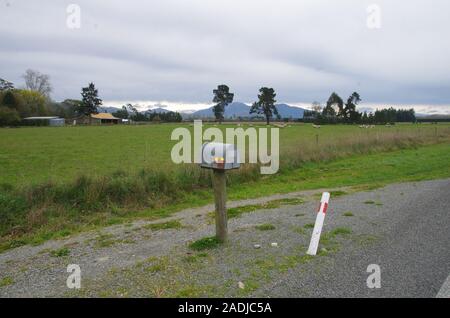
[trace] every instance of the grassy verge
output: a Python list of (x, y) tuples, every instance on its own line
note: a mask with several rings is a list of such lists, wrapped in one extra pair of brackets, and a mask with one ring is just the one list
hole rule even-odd
[[(65, 237), (73, 233), (141, 218), (156, 219), (170, 215), (183, 208), (199, 206), (212, 202), (212, 194), (209, 188), (209, 175), (203, 171), (193, 169), (184, 171), (187, 177), (191, 171), (198, 183), (185, 188), (163, 174), (142, 172), (134, 182), (130, 176), (123, 177), (117, 176), (107, 180), (92, 180), (85, 177), (70, 185), (44, 185), (23, 191), (4, 189), (0, 193), (0, 251), (26, 244), (38, 244), (49, 239)], [(448, 142), (416, 148), (369, 154), (356, 155), (316, 162), (314, 161), (298, 164), (302, 167), (282, 169), (278, 175), (249, 178), (236, 182), (243, 176), (231, 177), (229, 181), (228, 198), (232, 200), (254, 198), (277, 193), (285, 193), (303, 190), (344, 186), (354, 186), (362, 189), (394, 182), (408, 181), (450, 177), (450, 154)], [(136, 204), (137, 198), (148, 198), (144, 205)]]

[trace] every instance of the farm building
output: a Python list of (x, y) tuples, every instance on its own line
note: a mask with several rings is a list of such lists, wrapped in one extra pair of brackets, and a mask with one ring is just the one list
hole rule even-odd
[(93, 125), (100, 124), (118, 124), (122, 122), (123, 121), (119, 118), (115, 117), (111, 114), (109, 113), (100, 113), (96, 114), (92, 114), (89, 116), (83, 116), (76, 118), (73, 119), (73, 121), (74, 125), (79, 124), (95, 124)]
[(122, 121), (120, 120), (122, 119), (113, 116), (112, 114), (108, 113), (99, 113), (97, 114), (91, 114), (91, 117), (93, 121), (93, 123), (108, 124), (117, 124)]
[(23, 119), (23, 123), (26, 125), (35, 126), (64, 126), (65, 124), (65, 119), (63, 118), (49, 116), (45, 117), (43, 116), (39, 116), (41, 117), (28, 117)]

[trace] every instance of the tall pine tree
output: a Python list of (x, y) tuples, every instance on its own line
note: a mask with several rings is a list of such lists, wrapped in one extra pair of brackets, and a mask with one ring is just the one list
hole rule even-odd
[(276, 95), (273, 88), (262, 87), (259, 91), (260, 93), (258, 96), (258, 101), (253, 104), (250, 110), (250, 114), (254, 113), (263, 114), (266, 118), (266, 122), (268, 126), (270, 124), (270, 120), (274, 114), (278, 116), (278, 111), (275, 105), (276, 101), (275, 99)]
[(98, 112), (98, 107), (102, 105), (102, 101), (98, 96), (98, 91), (95, 87), (94, 83), (89, 83), (88, 87), (86, 87), (82, 88), (82, 92), (81, 93), (82, 97), (82, 101), (77, 110), (78, 113), (84, 115), (89, 116), (92, 114), (97, 114)]
[(345, 121), (353, 123), (357, 122), (361, 118), (361, 114), (360, 113), (356, 111), (356, 107), (361, 101), (360, 95), (356, 92), (354, 92), (347, 100), (343, 113), (343, 117)]
[(217, 104), (213, 107), (214, 116), (215, 114), (216, 121), (222, 122), (224, 118), (225, 108), (227, 105), (233, 102), (234, 94), (229, 92), (229, 87), (226, 85), (219, 85), (218, 88), (213, 90), (214, 98), (213, 97), (213, 102)]

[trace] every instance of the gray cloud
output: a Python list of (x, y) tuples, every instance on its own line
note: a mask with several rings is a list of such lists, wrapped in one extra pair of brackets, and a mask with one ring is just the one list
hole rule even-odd
[(366, 27), (367, 7), (373, 1), (349, 0), (336, 1), (314, 0), (304, 1), (284, 0), (209, 1), (205, 0), (125, 1), (110, 0), (76, 1), (81, 7), (81, 28), (73, 30), (66, 27), (66, 7), (75, 1), (49, 1), (2, 0), (0, 6), (0, 76), (18, 84), (22, 82), (20, 75), (29, 67), (50, 74), (54, 87), (53, 97), (58, 100), (66, 98), (77, 98), (81, 87), (91, 80), (95, 82), (104, 100), (119, 101), (139, 100), (196, 103), (210, 103), (213, 86), (222, 83), (228, 84), (235, 93), (237, 100), (249, 102), (255, 99), (259, 86), (266, 85), (276, 88), (279, 101), (297, 103), (324, 100), (335, 90), (344, 97), (356, 89), (367, 103), (428, 104), (450, 104), (450, 43), (448, 39), (450, 3), (445, 0), (376, 1), (382, 10), (382, 28), (374, 31)]

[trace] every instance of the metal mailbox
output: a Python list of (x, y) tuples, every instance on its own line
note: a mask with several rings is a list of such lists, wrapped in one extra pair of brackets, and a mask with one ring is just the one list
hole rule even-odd
[(204, 168), (220, 170), (225, 170), (238, 169), (240, 166), (240, 157), (235, 145), (231, 144), (228, 144), (212, 142), (203, 144), (202, 149), (202, 160), (201, 167)]

